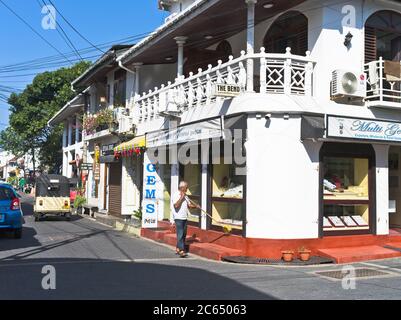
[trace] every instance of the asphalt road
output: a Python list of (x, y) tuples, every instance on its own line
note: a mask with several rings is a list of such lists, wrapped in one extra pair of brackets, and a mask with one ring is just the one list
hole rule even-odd
[[(256, 299), (401, 299), (401, 259), (394, 259), (366, 264), (357, 264), (352, 267), (368, 268), (386, 273), (385, 277), (376, 277), (355, 281), (355, 289), (346, 290), (343, 286), (343, 282), (332, 280), (316, 275), (317, 271), (341, 270), (342, 266), (292, 267), (282, 267), (239, 265), (210, 261), (193, 256), (186, 259), (177, 258), (172, 249), (166, 246), (118, 232), (89, 219), (75, 217), (70, 223), (60, 218), (36, 223), (32, 219), (32, 199), (26, 198), (22, 201), (26, 222), (22, 240), (14, 240), (11, 235), (0, 234), (0, 299), (158, 299), (179, 300), (186, 299), (195, 300), (200, 299), (213, 300), (218, 299), (233, 300)], [(44, 266), (53, 266), (55, 273), (55, 290), (45, 290), (42, 286), (43, 279), (46, 275), (42, 273)]]

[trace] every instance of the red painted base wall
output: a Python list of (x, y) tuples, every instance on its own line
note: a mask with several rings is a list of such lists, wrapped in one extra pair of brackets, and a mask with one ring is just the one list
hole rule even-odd
[[(209, 230), (204, 230), (189, 225), (188, 230), (188, 238), (193, 237), (198, 239), (203, 243), (212, 243), (217, 245), (242, 251), (242, 255), (263, 258), (277, 259), (281, 258), (281, 251), (286, 250), (293, 250), (296, 252), (300, 247), (304, 247), (312, 251), (312, 254), (317, 254), (319, 250), (323, 249), (353, 247), (375, 245), (382, 246), (390, 242), (401, 242), (401, 234), (396, 233), (386, 236), (364, 235), (331, 236), (318, 239), (281, 240), (245, 238), (235, 235), (227, 235), (221, 232)], [(173, 233), (170, 229), (170, 224), (165, 222), (159, 222), (159, 229), (165, 229), (164, 233)], [(146, 230), (143, 230), (143, 234), (146, 238)]]

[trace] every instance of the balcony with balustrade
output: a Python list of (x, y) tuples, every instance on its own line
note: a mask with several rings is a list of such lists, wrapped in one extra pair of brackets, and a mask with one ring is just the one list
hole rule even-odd
[(401, 109), (401, 81), (400, 74), (401, 66), (400, 62), (387, 61), (380, 57), (379, 60), (373, 61), (365, 65), (365, 71), (367, 75), (367, 93), (366, 102), (369, 107), (377, 107), (397, 109)]
[(199, 69), (197, 73), (191, 73), (186, 77), (182, 76), (167, 84), (136, 97), (134, 102), (135, 106), (136, 118), (139, 123), (146, 123), (164, 116), (173, 114), (178, 115), (195, 108), (201, 108), (207, 105), (215, 104), (234, 97), (223, 97), (216, 95), (216, 85), (231, 85), (240, 89), (240, 94), (271, 95), (303, 96), (312, 97), (313, 77), (315, 63), (307, 51), (305, 56), (293, 55), (288, 47), (286, 52), (281, 54), (267, 52), (262, 47), (258, 53), (247, 53), (243, 50), (238, 58), (231, 56), (225, 64), (220, 59), (215, 66), (209, 65), (206, 70)]

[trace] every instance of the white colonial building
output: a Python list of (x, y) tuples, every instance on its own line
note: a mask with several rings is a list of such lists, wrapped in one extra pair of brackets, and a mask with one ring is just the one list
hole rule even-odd
[[(88, 146), (88, 163), (99, 161), (100, 166), (89, 173), (89, 196), (98, 207), (113, 214), (131, 215), (141, 206), (146, 227), (155, 227), (158, 221), (170, 219), (169, 203), (171, 193), (175, 192), (181, 179), (189, 181), (191, 198), (200, 204), (213, 218), (195, 212), (190, 222), (201, 229), (220, 229), (227, 224), (246, 238), (269, 239), (316, 239), (333, 235), (363, 234), (388, 235), (390, 226), (401, 226), (401, 128), (401, 4), (396, 1), (378, 0), (325, 1), (231, 0), (159, 0), (159, 8), (172, 12), (165, 23), (136, 45), (112, 50), (103, 57), (73, 85), (76, 90), (88, 90), (90, 105), (86, 112), (94, 114), (104, 108), (113, 110), (118, 126), (85, 136)], [(173, 150), (189, 142), (193, 148), (201, 150), (196, 162), (175, 164)], [(239, 148), (242, 162), (229, 163), (219, 161)], [(155, 152), (170, 151), (167, 163), (154, 163)], [(243, 129), (243, 135), (232, 138), (229, 133), (235, 133), (235, 129)]]

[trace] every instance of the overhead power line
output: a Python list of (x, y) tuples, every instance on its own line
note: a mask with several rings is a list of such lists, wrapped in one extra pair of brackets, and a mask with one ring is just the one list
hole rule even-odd
[(16, 12), (10, 7), (2, 0), (0, 0), (0, 3), (5, 7), (12, 13), (23, 23), (33, 32), (38, 36), (51, 47), (61, 55), (68, 61), (70, 60), (60, 51), (47, 40), (38, 32), (23, 18)]
[[(76, 52), (77, 56), (82, 60), (83, 60), (82, 56), (79, 53), (77, 49), (71, 40), (66, 33), (63, 28), (58, 22), (56, 18), (53, 14), (52, 11), (49, 10), (49, 12), (54, 20), (56, 24), (57, 27), (56, 30), (60, 36), (70, 49)], [(48, 7), (48, 4), (43, 0), (36, 0), (40, 8), (42, 8), (44, 6)]]
[(106, 53), (98, 47), (89, 40), (71, 24), (68, 20), (60, 11), (51, 0), (48, 0), (50, 4), (54, 7), (56, 11), (69, 26), (84, 40), (93, 47), (103, 53)]

